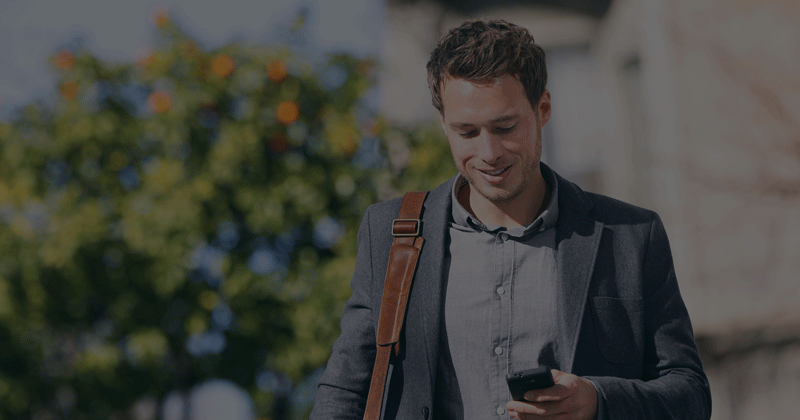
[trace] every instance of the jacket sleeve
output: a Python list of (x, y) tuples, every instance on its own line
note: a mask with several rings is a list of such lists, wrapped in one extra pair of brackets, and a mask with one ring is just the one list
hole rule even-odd
[(596, 387), (605, 412), (597, 414), (599, 419), (709, 419), (711, 415), (711, 397), (708, 382), (703, 370), (694, 339), (689, 316), (680, 294), (666, 233), (660, 218), (656, 215), (652, 223), (643, 265), (643, 284), (645, 342), (642, 378), (635, 380), (603, 376), (587, 377)]
[(358, 246), (355, 271), (350, 285), (352, 294), (345, 306), (341, 321), (341, 334), (333, 345), (331, 357), (319, 381), (313, 409), (310, 416), (311, 420), (362, 419), (366, 402), (376, 352), (375, 323), (379, 308), (373, 308), (372, 291), (373, 286), (370, 238), (369, 208), (362, 219), (357, 238)]

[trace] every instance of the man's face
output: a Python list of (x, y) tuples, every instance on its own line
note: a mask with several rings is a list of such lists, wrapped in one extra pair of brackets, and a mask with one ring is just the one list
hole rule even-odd
[(441, 117), (442, 126), (448, 139), (457, 168), (468, 181), (472, 191), (472, 199), (487, 200), (496, 205), (513, 205), (515, 199), (526, 199), (536, 178), (540, 176), (539, 167), (542, 143), (541, 130), (550, 117), (550, 94), (546, 89), (535, 109), (531, 105), (520, 82), (512, 75), (506, 75), (484, 84), (479, 84), (456, 78), (446, 78), (442, 91), (443, 113)]

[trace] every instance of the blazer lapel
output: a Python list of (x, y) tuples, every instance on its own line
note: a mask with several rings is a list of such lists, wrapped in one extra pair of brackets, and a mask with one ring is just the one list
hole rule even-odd
[(408, 316), (417, 316), (422, 326), (431, 388), (434, 389), (438, 364), (438, 356), (440, 341), (441, 324), (443, 305), (443, 287), (446, 274), (444, 270), (447, 232), (451, 206), (451, 190), (452, 182), (446, 182), (430, 192), (423, 207), (422, 221), (422, 235), (425, 240), (420, 256), (409, 302), (418, 302), (419, 304), (409, 308)]
[(586, 306), (590, 280), (592, 275), (603, 226), (601, 222), (591, 219), (587, 215), (592, 206), (585, 193), (572, 183), (557, 175), (559, 192), (559, 219), (557, 223), (557, 267), (559, 275), (558, 292), (559, 357), (560, 369), (569, 373), (572, 369), (581, 324)]

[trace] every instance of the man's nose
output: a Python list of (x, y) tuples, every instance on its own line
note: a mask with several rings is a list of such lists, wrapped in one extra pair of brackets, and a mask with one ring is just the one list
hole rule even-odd
[(486, 163), (491, 165), (497, 162), (497, 161), (503, 154), (501, 145), (499, 139), (495, 138), (496, 137), (484, 130), (477, 138), (479, 150), (478, 156)]

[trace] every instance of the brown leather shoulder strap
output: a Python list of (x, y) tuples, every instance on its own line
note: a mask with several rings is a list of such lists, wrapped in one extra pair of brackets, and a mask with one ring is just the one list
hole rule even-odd
[(401, 332), (409, 295), (420, 251), (424, 240), (421, 236), (422, 223), (420, 217), (423, 205), (427, 192), (408, 192), (404, 196), (398, 216), (392, 223), (391, 232), (394, 237), (393, 244), (390, 251), (376, 337), (377, 352), (364, 416), (364, 420), (378, 420), (381, 415), (389, 363), (393, 348), (395, 355), (399, 354)]

